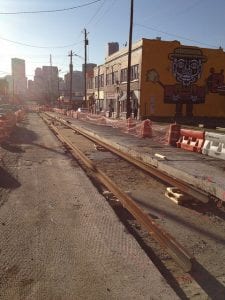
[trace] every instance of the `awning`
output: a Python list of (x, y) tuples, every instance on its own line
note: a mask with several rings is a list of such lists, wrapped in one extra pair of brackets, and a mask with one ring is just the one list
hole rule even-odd
[[(138, 101), (138, 97), (137, 93), (140, 91), (131, 91), (130, 93), (130, 97), (131, 101)], [(119, 101), (126, 101), (127, 99), (127, 94), (124, 90), (123, 94), (119, 99)]]

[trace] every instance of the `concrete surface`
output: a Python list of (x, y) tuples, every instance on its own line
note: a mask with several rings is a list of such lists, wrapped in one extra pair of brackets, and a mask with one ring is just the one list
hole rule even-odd
[[(87, 131), (87, 133), (99, 138), (105, 143), (109, 143), (120, 150), (142, 160), (148, 164), (152, 165), (163, 171), (192, 185), (218, 198), (223, 201), (225, 201), (225, 161), (200, 154), (187, 151), (173, 147), (157, 143), (153, 139), (149, 138), (142, 139), (121, 131), (121, 130), (107, 126), (97, 125), (60, 115), (57, 116), (62, 117), (65, 119), (69, 119), (75, 126)], [(166, 160), (161, 159), (156, 157), (155, 154), (156, 153), (166, 156)]]
[(1, 236), (0, 245), (0, 299), (8, 300), (17, 299), (98, 299), (178, 299), (177, 295), (167, 284), (165, 280), (134, 239), (119, 221), (106, 201), (98, 192), (76, 162), (66, 156), (62, 147), (56, 138), (37, 115), (31, 114), (25, 127), (22, 126), (14, 137), (17, 147), (21, 149), (17, 160), (12, 160), (10, 167), (5, 164), (1, 166), (3, 178), (9, 168), (15, 184), (6, 198), (1, 200), (0, 213), (0, 232)]

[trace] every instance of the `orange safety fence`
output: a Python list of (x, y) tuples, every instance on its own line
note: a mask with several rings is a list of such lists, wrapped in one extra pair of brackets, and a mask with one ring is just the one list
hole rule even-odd
[(24, 120), (25, 114), (26, 114), (24, 109), (20, 109), (14, 112), (12, 111), (5, 112), (0, 114), (0, 143), (7, 139), (13, 131), (15, 127), (17, 122), (22, 122), (20, 121)]
[(11, 112), (7, 112), (7, 113), (0, 115), (0, 140), (1, 142), (5, 140), (5, 139), (9, 137), (13, 130), (16, 125), (17, 118), (16, 117), (15, 113)]
[(117, 119), (109, 118), (101, 114), (99, 115), (89, 113), (85, 112), (80, 112), (71, 110), (66, 112), (62, 109), (54, 108), (54, 112), (61, 114), (84, 121), (86, 121), (97, 125), (110, 126), (114, 128), (117, 128), (126, 133), (142, 138), (150, 138), (154, 141), (158, 143), (164, 144), (168, 144), (169, 135), (169, 131), (170, 125), (168, 124), (160, 124), (153, 122), (150, 120), (139, 121), (135, 119), (131, 118), (127, 119)]

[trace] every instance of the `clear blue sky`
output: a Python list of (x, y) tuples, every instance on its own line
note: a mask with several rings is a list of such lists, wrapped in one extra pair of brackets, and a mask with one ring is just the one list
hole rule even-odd
[[(23, 14), (0, 14), (0, 78), (11, 71), (11, 57), (18, 57), (26, 60), (26, 74), (29, 79), (33, 78), (35, 68), (50, 64), (50, 53), (52, 57), (52, 63), (57, 66), (61, 71), (60, 75), (63, 76), (68, 70), (69, 59), (68, 54), (70, 50), (83, 57), (84, 56), (83, 35), (82, 31), (85, 27), (89, 33), (88, 62), (102, 64), (106, 55), (106, 46), (108, 42), (119, 42), (121, 48), (128, 39), (130, 8), (130, 0), (103, 0), (80, 8), (51, 13)], [(164, 40), (180, 40), (183, 44), (214, 48), (221, 46), (225, 49), (225, 0), (134, 0), (134, 14), (133, 43), (143, 38), (154, 38), (159, 35)], [(84, 5), (96, 0), (68, 0), (64, 1), (54, 0), (0, 0), (0, 13), (28, 11), (36, 11), (61, 9)], [(82, 58), (74, 57), (74, 70), (81, 70)], [(38, 47), (30, 47), (7, 41), (5, 39), (34, 46)], [(64, 48), (55, 48), (55, 46), (62, 47)], [(39, 47), (48, 47), (50, 48), (37, 48)]]

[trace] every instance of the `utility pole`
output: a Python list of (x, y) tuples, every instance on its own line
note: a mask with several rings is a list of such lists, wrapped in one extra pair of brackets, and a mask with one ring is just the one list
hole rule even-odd
[(53, 95), (52, 80), (52, 57), (50, 53), (50, 90), (49, 88), (50, 92), (50, 104), (53, 105)]
[(128, 57), (128, 61), (127, 78), (127, 109), (126, 118), (128, 119), (131, 115), (131, 109), (130, 92), (130, 88), (131, 70), (131, 60), (132, 44), (132, 40), (133, 22), (133, 0), (131, 0), (130, 11), (130, 21), (129, 38), (129, 42)]
[(100, 105), (100, 98), (99, 100), (100, 96), (100, 66), (98, 66), (98, 91), (97, 89), (98, 97), (98, 106), (97, 107), (99, 111)]
[(86, 76), (87, 70), (87, 48), (88, 44), (87, 33), (86, 29), (84, 29), (84, 91), (85, 105), (87, 108), (87, 80)]
[(70, 58), (70, 63), (69, 67), (70, 73), (70, 88), (69, 92), (70, 90), (69, 96), (70, 106), (72, 109), (72, 83), (73, 67), (72, 59), (74, 55), (74, 52), (73, 54), (72, 49), (68, 55)]

